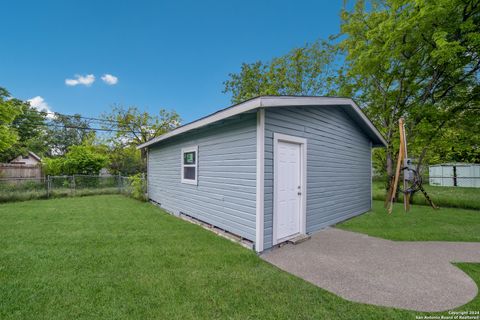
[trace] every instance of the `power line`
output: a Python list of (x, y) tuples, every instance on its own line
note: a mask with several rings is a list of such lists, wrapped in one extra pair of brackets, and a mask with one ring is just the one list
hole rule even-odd
[[(77, 126), (65, 125), (47, 124), (43, 124), (44, 127), (45, 126), (59, 128), (66, 128), (83, 130), (92, 131), (97, 131), (112, 132), (131, 133), (141, 134), (143, 132), (135, 131), (122, 130), (112, 129), (99, 128), (85, 127)], [(38, 125), (38, 126), (42, 126), (43, 125)]]
[[(97, 128), (88, 126), (88, 127), (52, 123), (48, 123), (48, 121), (52, 122), (54, 119), (46, 117), (46, 122), (34, 123), (31, 122), (32, 125), (39, 127), (43, 127), (64, 128), (69, 129), (88, 130), (92, 131), (113, 132), (123, 133), (142, 134), (143, 132), (131, 130), (126, 130), (107, 128)], [(64, 114), (57, 112), (40, 111), (32, 108), (31, 111), (44, 115), (50, 115), (63, 117), (69, 119), (82, 119), (87, 120), (89, 126), (93, 122), (99, 125), (103, 125), (106, 123), (110, 123), (116, 125), (123, 124), (122, 121), (108, 119), (104, 119), (92, 117), (88, 117), (82, 116), (78, 114), (72, 115)], [(149, 129), (153, 126), (144, 126), (148, 129), (152, 130), (154, 129)]]
[(78, 115), (69, 115), (63, 114), (56, 112), (50, 112), (46, 114), (50, 114), (57, 115), (69, 118), (79, 118), (87, 120), (105, 122), (115, 123), (118, 124), (123, 122), (115, 120), (107, 119), (103, 119), (90, 117), (86, 117)]
[(82, 116), (78, 114), (72, 115), (63, 114), (58, 112), (53, 112), (41, 111), (34, 109), (31, 110), (40, 114), (44, 114), (48, 115), (59, 116), (69, 118), (77, 118), (94, 121), (104, 122), (108, 122), (118, 124), (122, 124), (122, 121), (108, 119), (104, 119), (92, 117), (88, 117)]
[[(30, 126), (31, 125), (38, 128), (39, 127), (48, 127), (59, 128), (72, 129), (76, 129), (88, 131), (97, 131), (110, 132), (131, 133), (138, 134), (142, 134), (142, 132), (138, 131), (128, 130), (124, 130), (105, 128), (98, 128), (87, 126), (79, 126), (64, 124), (57, 124), (53, 123), (41, 122), (33, 123), (35, 122), (30, 122)], [(11, 125), (10, 123), (9, 127), (13, 127), (12, 123)]]

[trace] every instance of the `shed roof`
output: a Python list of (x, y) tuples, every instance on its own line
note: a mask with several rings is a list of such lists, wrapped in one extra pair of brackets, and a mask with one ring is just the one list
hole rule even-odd
[(372, 141), (373, 146), (380, 147), (386, 146), (386, 142), (381, 134), (353, 100), (349, 98), (335, 97), (297, 96), (260, 96), (218, 111), (207, 116), (179, 127), (171, 131), (150, 140), (138, 146), (137, 148), (143, 148), (186, 132), (203, 127), (239, 114), (254, 110), (260, 108), (289, 107), (315, 106), (319, 107), (332, 106), (336, 106), (345, 110), (352, 118), (366, 133)]

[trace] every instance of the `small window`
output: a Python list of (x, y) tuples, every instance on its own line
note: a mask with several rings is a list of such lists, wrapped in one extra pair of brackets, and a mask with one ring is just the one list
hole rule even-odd
[(197, 181), (198, 171), (197, 173), (198, 165), (198, 146), (186, 148), (182, 148), (182, 159), (181, 178), (181, 182), (184, 183), (197, 185)]
[(22, 159), (29, 159), (29, 158), (28, 154), (27, 156), (22, 156)]

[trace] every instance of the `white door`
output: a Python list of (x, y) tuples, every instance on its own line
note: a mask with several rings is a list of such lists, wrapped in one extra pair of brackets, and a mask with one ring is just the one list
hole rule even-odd
[(301, 144), (281, 141), (278, 141), (276, 159), (276, 167), (277, 165), (275, 186), (276, 190), (276, 204), (275, 208), (276, 228), (276, 237), (277, 241), (287, 239), (300, 233), (301, 229), (301, 203), (302, 199), (301, 180), (302, 175), (301, 166)]

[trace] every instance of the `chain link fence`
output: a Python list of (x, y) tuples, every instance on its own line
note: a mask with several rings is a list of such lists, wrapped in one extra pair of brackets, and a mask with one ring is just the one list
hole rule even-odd
[(129, 195), (144, 194), (146, 191), (146, 181), (145, 177), (126, 177), (118, 175), (114, 176), (78, 175), (71, 175), (69, 176), (49, 176), (41, 178), (0, 178), (0, 202), (4, 202), (57, 197), (80, 196), (106, 194), (124, 194)]

